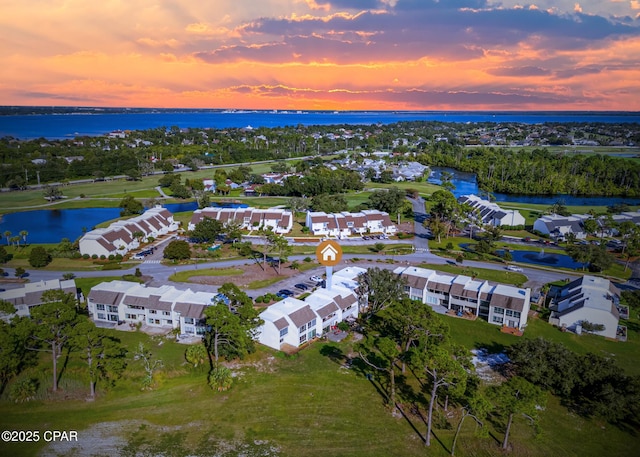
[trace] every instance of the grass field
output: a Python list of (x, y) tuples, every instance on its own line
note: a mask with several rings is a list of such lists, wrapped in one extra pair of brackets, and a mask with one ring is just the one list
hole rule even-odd
[[(92, 455), (192, 455), (315, 456), (319, 453), (332, 456), (449, 456), (457, 416), (453, 415), (450, 426), (435, 425), (431, 448), (427, 450), (422, 443), (425, 425), (421, 417), (410, 412), (409, 391), (399, 394), (408, 416), (393, 418), (384, 404), (385, 383), (376, 378), (371, 383), (358, 368), (347, 369), (343, 365), (344, 355), (353, 350), (351, 341), (335, 344), (318, 341), (294, 356), (284, 356), (262, 348), (242, 363), (232, 365), (236, 374), (232, 390), (222, 393), (213, 392), (206, 386), (206, 370), (189, 369), (184, 362), (184, 345), (135, 332), (114, 333), (131, 351), (142, 341), (165, 365), (153, 391), (140, 391), (142, 371), (139, 363), (131, 358), (126, 374), (113, 389), (107, 392), (100, 385), (98, 399), (88, 403), (78, 393), (87, 392), (79, 372), (81, 362), (72, 356), (61, 379), (62, 392), (57, 398), (46, 392), (49, 381), (48, 359), (44, 358), (40, 368), (23, 374), (41, 380), (37, 399), (27, 404), (17, 404), (7, 401), (5, 391), (0, 402), (0, 425), (9, 430), (78, 430), (78, 445), (89, 447)], [(605, 423), (571, 414), (551, 396), (541, 416), (539, 434), (522, 419), (515, 419), (510, 440), (513, 447), (509, 455), (520, 457), (560, 455), (587, 457), (635, 455), (640, 439)], [(615, 353), (619, 364), (639, 371), (637, 342), (627, 349), (622, 347), (626, 343), (613, 343), (596, 338), (571, 336), (549, 328), (546, 323), (532, 321), (524, 337), (548, 336), (579, 349)], [(499, 328), (484, 322), (446, 317), (454, 340), (468, 347), (484, 346), (498, 350), (519, 339), (499, 332)], [(475, 436), (472, 420), (465, 423), (455, 452), (460, 456), (503, 456), (499, 446), (504, 429), (492, 420), (486, 422), (489, 433), (486, 437)], [(0, 443), (0, 455), (34, 455), (44, 449), (47, 443), (41, 442), (28, 444)], [(425, 398), (419, 396), (420, 415), (425, 415)], [(56, 448), (58, 454), (75, 455), (69, 448)]]
[(518, 285), (519, 286), (523, 284), (527, 281), (527, 277), (520, 273), (501, 270), (486, 269), (461, 265), (441, 264), (420, 264), (419, 267), (459, 275), (465, 275), (474, 277), (481, 280), (485, 280), (508, 284)]

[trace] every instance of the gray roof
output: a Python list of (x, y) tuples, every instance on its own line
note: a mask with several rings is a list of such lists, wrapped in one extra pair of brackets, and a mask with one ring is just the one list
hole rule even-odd
[(523, 311), (525, 302), (524, 298), (513, 297), (496, 293), (494, 292), (491, 297), (490, 306), (496, 306), (507, 309), (519, 311)]
[(188, 317), (198, 319), (202, 319), (204, 315), (204, 311), (207, 305), (179, 302), (174, 306), (174, 311), (179, 313), (183, 317)]
[(331, 313), (336, 311), (339, 309), (337, 304), (333, 302), (330, 302), (330, 303), (316, 310), (317, 314), (322, 318), (324, 318), (331, 314)]
[(273, 323), (279, 331), (289, 326), (287, 319), (286, 321), (286, 318), (283, 317), (279, 319), (273, 322)]
[(313, 310), (311, 309), (309, 305), (305, 305), (305, 306), (289, 314), (289, 318), (293, 321), (296, 326), (299, 327), (306, 324), (311, 321), (317, 317)]
[(92, 289), (89, 295), (89, 300), (96, 303), (103, 304), (112, 305), (116, 305), (120, 303), (123, 293), (119, 292), (104, 290), (98, 290)]

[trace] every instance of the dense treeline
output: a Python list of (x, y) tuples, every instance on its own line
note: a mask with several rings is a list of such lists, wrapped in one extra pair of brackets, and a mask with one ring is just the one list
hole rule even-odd
[(640, 196), (640, 165), (632, 161), (601, 155), (590, 155), (555, 153), (543, 148), (529, 150), (499, 149), (487, 147), (469, 149), (462, 146), (440, 142), (427, 149), (419, 156), (419, 160), (428, 165), (450, 167), (463, 171), (476, 173), (480, 187), (486, 191), (517, 194), (561, 194), (584, 195), (630, 196)]
[(565, 405), (580, 414), (589, 417), (594, 416), (601, 417), (612, 423), (637, 426), (640, 409), (640, 377), (627, 375), (612, 359), (589, 353), (585, 355), (577, 354), (561, 344), (539, 338), (535, 340), (524, 340), (510, 347), (508, 352), (515, 370), (516, 374), (560, 397)]
[(338, 169), (334, 171), (324, 167), (318, 167), (311, 169), (304, 177), (294, 176), (287, 177), (284, 181), (283, 185), (275, 184), (265, 184), (260, 187), (260, 192), (265, 195), (298, 197), (305, 196), (311, 197), (326, 194), (334, 194), (343, 193), (352, 190), (358, 191), (363, 189), (364, 186), (360, 176), (357, 172)]
[[(554, 153), (543, 149), (543, 145), (573, 144), (585, 140), (597, 145), (618, 144), (632, 145), (640, 142), (640, 128), (635, 124), (552, 124), (532, 125), (513, 123), (476, 123), (470, 124), (415, 121), (383, 125), (359, 125), (293, 126), (273, 128), (181, 129), (175, 126), (128, 132), (124, 138), (117, 135), (56, 140), (38, 139), (24, 142), (11, 137), (0, 138), (0, 187), (19, 189), (31, 185), (124, 175), (137, 179), (155, 171), (171, 171), (178, 163), (194, 170), (204, 165), (216, 165), (331, 154), (340, 151), (353, 151), (364, 154), (382, 150), (414, 154), (425, 164), (444, 166), (477, 173), (480, 186), (487, 191), (530, 194), (580, 194), (640, 196), (640, 166), (633, 161), (605, 156)], [(493, 145), (524, 144), (541, 145), (532, 151), (480, 146), (472, 149), (465, 146), (488, 143)]]

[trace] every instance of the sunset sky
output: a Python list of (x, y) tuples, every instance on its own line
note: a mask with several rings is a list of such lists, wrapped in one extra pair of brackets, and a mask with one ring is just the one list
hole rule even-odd
[(542, 0), (531, 3), (508, 0), (155, 0), (0, 0), (0, 105), (47, 105), (315, 110), (611, 110), (640, 111), (640, 0)]

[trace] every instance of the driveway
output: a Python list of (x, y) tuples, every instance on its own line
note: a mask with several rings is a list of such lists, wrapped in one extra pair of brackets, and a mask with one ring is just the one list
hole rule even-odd
[(416, 252), (417, 253), (429, 253), (428, 241), (432, 235), (429, 228), (424, 227), (423, 223), (428, 219), (425, 209), (425, 200), (421, 197), (416, 198), (418, 199), (408, 198), (412, 205), (414, 214), (414, 230), (415, 236), (413, 242)]

